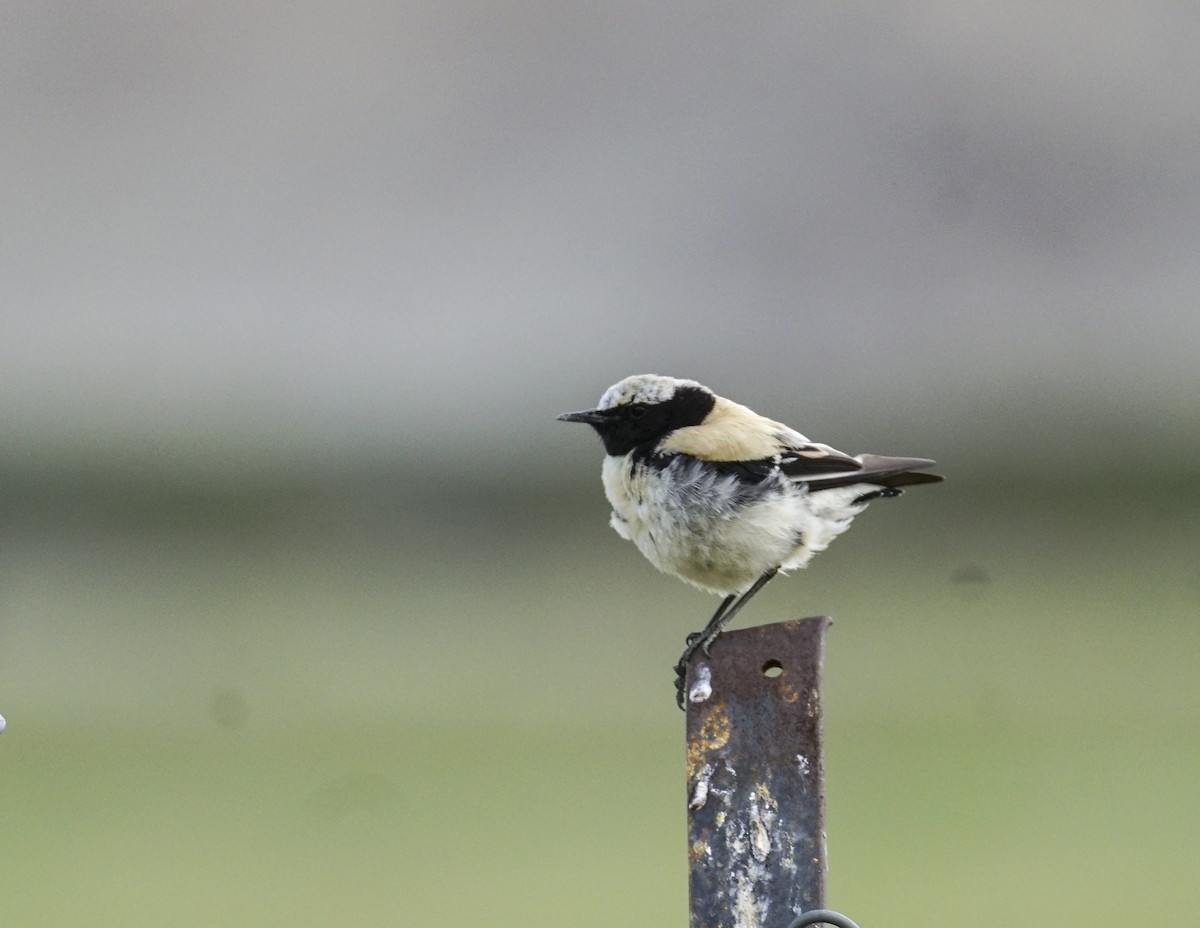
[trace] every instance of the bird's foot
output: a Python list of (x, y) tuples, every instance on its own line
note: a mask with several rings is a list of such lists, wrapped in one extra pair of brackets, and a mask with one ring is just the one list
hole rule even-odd
[(688, 634), (685, 639), (685, 648), (677, 665), (677, 669), (686, 666), (699, 650), (706, 658), (710, 656), (710, 647), (719, 635), (719, 631), (712, 633), (708, 629)]

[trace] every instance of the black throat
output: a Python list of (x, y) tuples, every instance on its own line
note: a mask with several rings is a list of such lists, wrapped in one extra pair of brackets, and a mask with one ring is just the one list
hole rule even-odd
[(652, 404), (634, 404), (617, 407), (607, 411), (605, 421), (593, 425), (601, 438), (607, 453), (614, 456), (623, 456), (640, 447), (648, 450), (669, 434), (677, 429), (701, 424), (715, 405), (715, 396), (707, 390), (685, 386), (677, 388), (670, 401)]

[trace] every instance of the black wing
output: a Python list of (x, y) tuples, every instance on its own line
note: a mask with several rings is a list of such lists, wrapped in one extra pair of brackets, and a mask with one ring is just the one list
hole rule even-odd
[(826, 445), (815, 443), (790, 446), (782, 451), (777, 460), (780, 470), (787, 476), (797, 481), (808, 483), (813, 479), (828, 475), (830, 480), (835, 475), (852, 475), (862, 470), (863, 466), (858, 459), (844, 454)]
[(945, 479), (940, 475), (919, 472), (935, 464), (934, 460), (917, 458), (893, 457), (865, 454), (857, 459), (858, 469), (841, 473), (815, 477), (802, 480), (813, 490), (825, 489), (859, 483), (865, 483), (881, 487), (895, 488), (926, 483), (939, 482)]
[[(915, 472), (936, 462), (928, 459), (889, 457), (865, 454), (855, 459), (824, 445), (811, 444), (791, 447), (773, 457), (747, 461), (714, 461), (705, 459), (702, 465), (720, 473), (733, 475), (750, 485), (758, 484), (778, 473), (816, 490), (861, 483), (892, 488), (944, 480), (940, 475)], [(675, 457), (692, 457), (687, 455), (649, 455), (646, 462), (653, 466), (664, 467)]]
[(840, 476), (863, 466), (858, 460), (826, 446), (813, 443), (788, 447), (772, 457), (739, 461), (717, 461), (704, 459), (704, 464), (720, 473), (735, 475), (749, 484), (756, 484), (780, 473), (797, 482), (810, 483), (813, 477)]

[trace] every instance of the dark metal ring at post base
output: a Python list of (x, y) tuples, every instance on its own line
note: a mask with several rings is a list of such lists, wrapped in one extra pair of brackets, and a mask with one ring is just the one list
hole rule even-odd
[(810, 925), (823, 924), (831, 925), (835, 928), (858, 928), (855, 922), (846, 916), (831, 910), (821, 909), (803, 913), (790, 923), (789, 928), (803, 928)]

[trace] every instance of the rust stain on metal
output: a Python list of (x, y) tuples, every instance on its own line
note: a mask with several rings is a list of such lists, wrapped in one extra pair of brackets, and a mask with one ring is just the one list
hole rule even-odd
[(798, 914), (823, 905), (825, 867), (820, 685), (823, 637), (830, 620), (825, 616), (724, 633), (713, 646), (711, 655), (689, 666), (688, 692), (696, 675), (704, 682), (705, 699), (687, 702), (689, 854), (692, 928), (754, 928), (787, 923)]
[(717, 753), (728, 743), (730, 738), (729, 719), (721, 706), (709, 706), (702, 724), (694, 734), (689, 733), (688, 746), (688, 772), (690, 781), (694, 781), (700, 774), (706, 762), (706, 758)]

